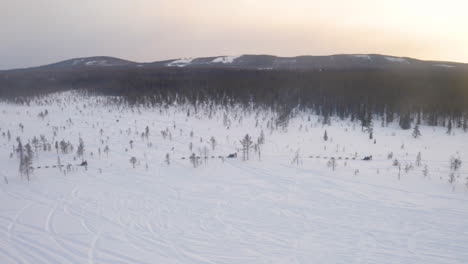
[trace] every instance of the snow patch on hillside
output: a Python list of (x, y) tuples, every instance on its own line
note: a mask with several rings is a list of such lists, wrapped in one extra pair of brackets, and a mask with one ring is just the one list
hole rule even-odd
[(444, 64), (435, 64), (432, 66), (437, 67), (452, 68), (453, 68), (456, 66)]
[(73, 59), (72, 65), (77, 65), (81, 64), (86, 60), (84, 59), (75, 59), (74, 61)]
[(171, 62), (167, 64), (167, 66), (172, 67), (184, 67), (191, 64), (194, 59), (195, 58), (182, 58)]
[(236, 59), (240, 57), (241, 56), (222, 56), (224, 57), (219, 57), (214, 59), (212, 62), (213, 63), (218, 63), (229, 64), (233, 63)]
[(385, 59), (392, 62), (405, 63), (409, 63), (405, 58), (397, 57), (387, 57), (389, 56), (385, 57)]
[(275, 65), (282, 65), (293, 64), (297, 63), (297, 59), (295, 58), (276, 58), (274, 62)]
[(97, 59), (85, 58), (81, 58), (79, 59), (75, 59), (71, 61), (71, 65), (76, 66), (115, 66), (120, 64), (122, 63), (113, 63), (112, 60), (110, 61), (106, 59)]
[(109, 66), (113, 65), (110, 63), (109, 64), (107, 60), (92, 60), (94, 61), (89, 61), (85, 63), (85, 65), (90, 66)]
[(372, 60), (372, 57), (370, 55), (366, 54), (355, 54), (353, 55), (349, 55), (351, 56), (362, 59), (371, 60)]

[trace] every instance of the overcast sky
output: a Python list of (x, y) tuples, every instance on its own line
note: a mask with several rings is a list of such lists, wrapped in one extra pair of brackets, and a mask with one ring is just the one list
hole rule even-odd
[(468, 0), (322, 0), (318, 1), (310, 0), (0, 0), (0, 69), (35, 66), (72, 58), (101, 55), (113, 56), (141, 62), (155, 61), (172, 58), (248, 54), (270, 54), (284, 56), (309, 55), (324, 55), (346, 53), (378, 53), (424, 59), (468, 62)]

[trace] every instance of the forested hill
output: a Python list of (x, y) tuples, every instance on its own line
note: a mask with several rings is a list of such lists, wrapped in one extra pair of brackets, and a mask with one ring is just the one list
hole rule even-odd
[(193, 58), (183, 58), (152, 62), (135, 62), (112, 57), (101, 56), (71, 59), (55, 63), (37, 67), (21, 69), (16, 70), (58, 70), (71, 69), (124, 67), (136, 68), (167, 67), (190, 68), (233, 68), (270, 70), (268, 69), (287, 70), (333, 70), (368, 69), (420, 69), (443, 68), (447, 69), (456, 68), (461, 68), (468, 69), (468, 64), (450, 62), (432, 61), (424, 61), (411, 58), (374, 54), (339, 54), (341, 55), (317, 56), (280, 57), (269, 55), (256, 55), (224, 56)]
[[(108, 57), (97, 57), (68, 61), (36, 68), (5, 71), (0, 71), (0, 98), (9, 99), (38, 95), (59, 91), (81, 90), (108, 95), (120, 95), (129, 103), (143, 102), (151, 104), (181, 102), (197, 103), (238, 104), (272, 108), (286, 117), (294, 107), (308, 108), (326, 117), (335, 116), (357, 118), (367, 123), (375, 115), (385, 117), (385, 122), (399, 120), (401, 127), (408, 128), (417, 119), (431, 125), (445, 125), (452, 121), (461, 125), (466, 123), (468, 106), (468, 67), (464, 64), (420, 61), (406, 58), (401, 58), (378, 55), (353, 55), (352, 60), (374, 61), (374, 67), (361, 65), (356, 67), (351, 63), (332, 66), (322, 63), (320, 67), (263, 67), (270, 65), (271, 56), (247, 57), (212, 57), (203, 61), (217, 61), (213, 64), (202, 64), (202, 60), (167, 61), (163, 63), (151, 63), (141, 64)], [(336, 55), (335, 61), (342, 57), (351, 55)], [(385, 60), (379, 64), (377, 58)], [(298, 58), (297, 65), (303, 65)], [(248, 66), (239, 66), (244, 63)]]

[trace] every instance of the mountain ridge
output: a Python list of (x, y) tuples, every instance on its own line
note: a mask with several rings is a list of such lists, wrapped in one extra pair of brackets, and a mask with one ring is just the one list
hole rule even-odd
[(219, 56), (188, 58), (181, 58), (150, 62), (138, 62), (107, 56), (98, 56), (75, 58), (39, 66), (24, 68), (4, 70), (3, 71), (53, 70), (68, 69), (93, 68), (132, 67), (139, 68), (149, 67), (208, 68), (238, 68), (249, 69), (270, 70), (274, 69), (307, 70), (348, 69), (375, 69), (398, 68), (414, 68), (435, 67), (448, 69), (453, 68), (468, 68), (468, 64), (456, 62), (421, 60), (415, 58), (376, 54), (346, 54), (324, 55), (305, 55), (290, 57), (286, 57), (264, 54), (247, 54), (238, 56)]

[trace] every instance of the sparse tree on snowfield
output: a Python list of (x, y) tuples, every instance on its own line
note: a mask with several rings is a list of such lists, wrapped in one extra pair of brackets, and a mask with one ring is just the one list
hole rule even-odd
[(461, 167), (462, 161), (458, 158), (456, 158), (452, 157), (450, 161), (450, 167), (452, 171), (456, 171)]
[(197, 158), (195, 154), (196, 153), (192, 153), (190, 157), (189, 156), (190, 161), (192, 164), (194, 168), (198, 167), (199, 163)]
[(137, 162), (137, 161), (136, 157), (132, 156), (129, 161), (131, 162), (129, 163), (131, 163), (133, 168), (135, 168), (135, 166)]
[(263, 131), (262, 129), (259, 137), (257, 141), (258, 144), (261, 145), (265, 143), (265, 136)]
[(415, 138), (417, 138), (421, 136), (421, 133), (419, 129), (419, 125), (417, 124), (416, 124), (413, 130), (412, 136)]
[(66, 143), (63, 139), (60, 143), (60, 149), (63, 154), (67, 154), (69, 150), (69, 145), (68, 147), (67, 141)]
[(209, 155), (209, 150), (207, 146), (204, 146), (202, 150), (202, 156), (204, 157), (205, 161), (206, 164), (206, 161)]
[(413, 169), (413, 165), (411, 164), (406, 164), (404, 169), (406, 174), (412, 169)]
[(418, 166), (418, 168), (421, 164), (421, 152), (418, 152), (418, 154), (416, 158), (416, 166)]
[(149, 128), (150, 127), (146, 126), (145, 131), (145, 136), (148, 140), (149, 134)]
[(23, 145), (21, 140), (18, 136), (16, 140), (18, 144), (15, 150), (17, 152), (20, 164), (19, 165), (19, 172), (22, 177), (24, 174), (25, 168), (24, 170), (25, 163), (24, 165), (25, 158), (25, 154)]
[(19, 163), (22, 164), (23, 175), (26, 175), (27, 180), (30, 181), (30, 176), (33, 170), (32, 163), (34, 154), (31, 147), (29, 143), (25, 145), (25, 152), (23, 158), (23, 162)]
[(240, 142), (242, 146), (243, 155), (243, 159), (244, 161), (249, 159), (249, 151), (253, 143), (252, 139), (251, 138), (247, 133), (245, 136)]
[(454, 184), (456, 180), (455, 173), (453, 172), (452, 171), (449, 175), (448, 181), (450, 184)]
[(16, 140), (18, 144), (16, 149), (15, 150), (17, 153), (20, 159), (21, 159), (24, 154), (24, 148), (21, 140), (20, 137), (17, 137)]
[(133, 142), (134, 144), (133, 140), (130, 140), (129, 143), (131, 149), (133, 149)]
[(332, 168), (333, 171), (335, 171), (336, 165), (336, 160), (333, 156), (327, 163), (328, 167)]
[(389, 152), (391, 153), (388, 153), (387, 158), (389, 159), (393, 159), (393, 152)]
[(298, 149), (295, 153), (295, 154), (292, 160), (291, 164), (297, 164), (295, 165), (299, 166), (300, 160), (300, 150)]
[(60, 172), (62, 169), (61, 160), (59, 155), (57, 155), (57, 167), (59, 170)]
[(39, 141), (37, 137), (35, 135), (31, 141), (31, 145), (32, 143), (36, 152), (36, 154), (39, 147)]
[(257, 155), (258, 153), (258, 159), (261, 160), (261, 152), (262, 144), (258, 143), (256, 145)]
[(326, 140), (327, 142), (328, 138), (327, 131), (325, 130), (323, 138), (325, 142)]
[(169, 165), (170, 165), (170, 154), (168, 153), (166, 153), (165, 160), (166, 164)]
[(423, 171), (424, 178), (425, 177), (429, 176), (428, 175), (428, 167), (429, 166), (425, 165)]
[(214, 151), (217, 143), (215, 138), (212, 136), (210, 139), (210, 143), (213, 151)]
[(105, 152), (107, 157), (108, 157), (108, 154), (110, 150), (108, 146), (109, 145), (106, 145), (103, 151)]
[(81, 138), (79, 138), (79, 144), (77, 150), (77, 155), (80, 159), (81, 158), (83, 157), (85, 148), (83, 139)]
[(398, 180), (402, 179), (401, 178), (401, 164), (398, 164)]
[(43, 146), (47, 145), (47, 140), (45, 136), (46, 135), (40, 135), (40, 139), (41, 143)]
[(165, 130), (161, 130), (161, 134), (164, 140), (165, 138), (166, 140), (167, 135), (167, 131)]

